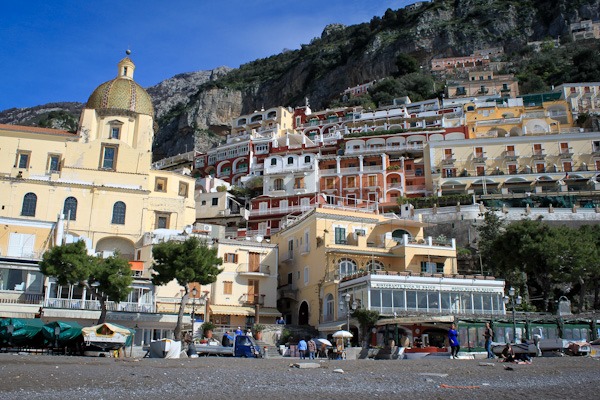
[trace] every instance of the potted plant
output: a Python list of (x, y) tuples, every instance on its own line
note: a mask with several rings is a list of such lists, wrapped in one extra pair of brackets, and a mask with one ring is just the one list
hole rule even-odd
[(204, 337), (208, 339), (211, 339), (213, 335), (213, 332), (216, 327), (212, 322), (208, 321), (205, 321), (201, 326), (201, 328), (203, 332)]
[(265, 326), (261, 324), (257, 323), (253, 326), (254, 333), (254, 337), (258, 340), (262, 340), (262, 332), (265, 328)]

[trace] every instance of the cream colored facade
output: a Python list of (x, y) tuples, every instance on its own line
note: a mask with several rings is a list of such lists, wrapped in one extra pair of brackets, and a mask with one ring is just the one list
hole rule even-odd
[(598, 179), (600, 171), (600, 132), (581, 132), (577, 133), (546, 135), (532, 135), (462, 140), (447, 142), (427, 142), (424, 154), (427, 182), (427, 188), (439, 194), (464, 193), (487, 194), (537, 193), (547, 193), (552, 192), (568, 194), (578, 191), (600, 191), (600, 183)]
[[(133, 262), (132, 271), (136, 278), (129, 301), (109, 307), (109, 319), (135, 321), (149, 328), (172, 323), (161, 317), (146, 321), (138, 314), (117, 316), (117, 312), (155, 312), (153, 289), (148, 279), (149, 259), (144, 259), (140, 250), (144, 233), (160, 228), (181, 230), (195, 222), (194, 179), (170, 172), (151, 170), (151, 148), (154, 132), (153, 108), (149, 95), (133, 79), (134, 63), (127, 57), (119, 62), (117, 77), (100, 85), (91, 95), (81, 115), (78, 131), (74, 133), (42, 128), (0, 125), (0, 141), (4, 157), (0, 158), (0, 216), (5, 228), (0, 240), (0, 252), (3, 271), (10, 277), (0, 290), (0, 298), (19, 304), (25, 316), (34, 317), (24, 304), (34, 303), (36, 311), (42, 305), (44, 317), (57, 319), (64, 318), (95, 322), (99, 314), (97, 301), (80, 288), (59, 288), (51, 278), (46, 283), (45, 297), (42, 302), (43, 285), (28, 272), (30, 267), (36, 269), (42, 253), (54, 245), (84, 239), (90, 253), (112, 254), (115, 250)], [(5, 306), (0, 306), (0, 316), (10, 315)], [(23, 277), (23, 285), (15, 280), (20, 273)], [(137, 270), (144, 264), (147, 270)]]
[(277, 307), (278, 248), (274, 244), (249, 240), (231, 240), (225, 239), (218, 242), (218, 256), (223, 259), (223, 272), (219, 274), (216, 282), (210, 285), (209, 294), (209, 317), (212, 323), (225, 327), (250, 327), (257, 321), (263, 324), (274, 324), (277, 317), (281, 315)]
[[(382, 276), (395, 280), (424, 276), (429, 277), (450, 277), (456, 274), (456, 247), (454, 239), (446, 240), (434, 240), (423, 235), (423, 228), (426, 224), (417, 221), (405, 220), (390, 216), (354, 210), (333, 208), (318, 208), (309, 212), (271, 237), (273, 243), (277, 244), (280, 250), (279, 286), (280, 308), (288, 321), (294, 324), (307, 324), (317, 327), (322, 331), (341, 327), (341, 322), (345, 321), (345, 314), (338, 306), (342, 296), (341, 286), (373, 277)], [(367, 297), (358, 299), (361, 307), (371, 307)]]

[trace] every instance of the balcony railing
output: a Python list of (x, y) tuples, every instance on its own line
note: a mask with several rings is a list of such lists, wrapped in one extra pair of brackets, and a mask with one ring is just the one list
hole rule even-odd
[(240, 274), (248, 274), (252, 275), (257, 274), (267, 275), (271, 275), (271, 271), (270, 266), (265, 264), (253, 265), (252, 266), (248, 263), (242, 263), (237, 266), (236, 272)]
[(241, 301), (246, 304), (250, 304), (255, 305), (257, 304), (260, 305), (264, 304), (264, 299), (266, 295), (264, 294), (252, 294), (246, 293), (242, 295)]
[(505, 159), (509, 161), (515, 161), (518, 157), (518, 156), (515, 151), (505, 151), (504, 156)]
[[(88, 300), (66, 299), (51, 298), (44, 301), (44, 307), (49, 308), (66, 309), (95, 310), (101, 310), (100, 302), (96, 300)], [(108, 311), (144, 312), (154, 312), (155, 307), (153, 303), (122, 302), (118, 303), (111, 301), (107, 301), (106, 306)]]
[(315, 206), (307, 205), (301, 205), (299, 206), (278, 207), (274, 207), (263, 209), (254, 209), (250, 210), (250, 216), (270, 215), (277, 214), (281, 214), (298, 212), (302, 212), (311, 210)]

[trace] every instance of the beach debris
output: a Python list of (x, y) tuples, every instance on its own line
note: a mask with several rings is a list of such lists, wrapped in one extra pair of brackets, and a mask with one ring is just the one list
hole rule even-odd
[(479, 386), (468, 386), (452, 385), (442, 384), (441, 383), (440, 388), (459, 389), (478, 389), (481, 387)]
[(449, 375), (446, 373), (419, 373), (419, 375), (425, 376), (442, 377), (446, 377)]
[(333, 372), (335, 373), (339, 373), (343, 374), (346, 372), (343, 369), (339, 368), (338, 369), (334, 369)]
[(513, 371), (514, 369), (513, 367), (509, 366), (504, 366), (504, 369), (508, 371)]
[(480, 366), (490, 367), (494, 367), (495, 365), (495, 363), (484, 362), (480, 362), (479, 365)]
[(294, 363), (289, 365), (291, 367), (303, 369), (310, 369), (321, 368), (321, 365), (318, 363)]

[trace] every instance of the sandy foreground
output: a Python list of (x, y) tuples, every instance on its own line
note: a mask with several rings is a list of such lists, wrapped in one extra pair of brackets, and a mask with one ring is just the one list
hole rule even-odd
[[(505, 370), (508, 364), (475, 360), (352, 360), (318, 361), (320, 369), (297, 368), (292, 364), (310, 362), (291, 358), (275, 359), (242, 359), (218, 357), (173, 360), (155, 359), (125, 359), (30, 355), (0, 354), (0, 399), (152, 399), (193, 398), (226, 399), (240, 398), (251, 399), (331, 399), (336, 398), (353, 399), (382, 398), (487, 399), (548, 399), (552, 398), (571, 399), (598, 398), (600, 390), (600, 359), (569, 357), (543, 358), (535, 359), (532, 365), (509, 365), (514, 370)], [(343, 373), (333, 371), (342, 368)]]

